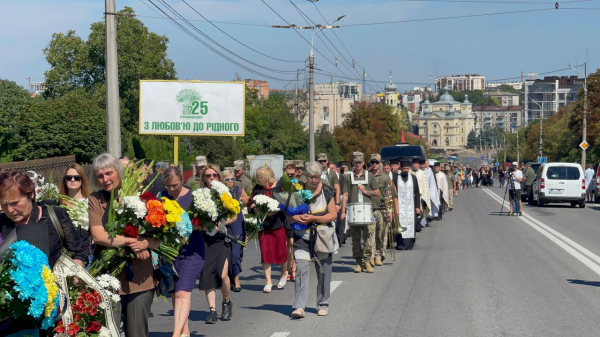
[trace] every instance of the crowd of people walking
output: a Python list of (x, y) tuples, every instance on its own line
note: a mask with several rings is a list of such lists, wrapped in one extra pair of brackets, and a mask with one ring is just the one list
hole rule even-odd
[[(356, 262), (353, 273), (373, 273), (388, 260), (387, 250), (409, 250), (414, 248), (417, 234), (435, 221), (441, 221), (444, 213), (454, 209), (454, 199), (462, 188), (493, 186), (494, 171), (490, 166), (472, 170), (468, 165), (430, 164), (426, 158), (409, 159), (400, 157), (384, 162), (379, 154), (372, 154), (367, 161), (363, 152), (354, 152), (351, 161), (330, 162), (326, 153), (319, 154), (316, 162), (286, 161), (282, 174), (311, 193), (312, 197), (308, 203), (309, 213), (293, 214), (284, 209), (267, 213), (257, 238), (264, 279), (263, 293), (269, 294), (274, 288), (284, 289), (288, 282), (294, 282), (295, 298), (290, 307), (290, 316), (299, 320), (306, 315), (311, 263), (315, 266), (317, 278), (317, 316), (327, 316), (330, 309), (330, 287), (332, 275), (333, 253), (348, 242), (352, 244), (352, 257)], [(30, 240), (33, 244), (47, 241), (51, 267), (62, 250), (69, 251), (80, 266), (86, 266), (108, 247), (129, 247), (135, 254), (128, 276), (126, 270), (119, 274), (122, 330), (127, 337), (148, 336), (152, 304), (159, 281), (155, 273), (157, 266), (150, 251), (159, 247), (160, 241), (147, 237), (110, 236), (106, 229), (111, 196), (117, 198), (127, 167), (137, 162), (126, 157), (118, 159), (105, 152), (94, 159), (89, 178), (82, 166), (74, 164), (67, 168), (60, 183), (61, 204), (74, 200), (87, 200), (89, 211), (89, 230), (76, 229), (68, 214), (52, 202), (36, 201), (35, 184), (27, 174), (19, 172), (4, 172), (0, 174), (0, 199), (3, 212), (0, 216), (0, 244), (15, 230), (20, 239)], [(205, 293), (208, 315), (205, 322), (210, 324), (233, 319), (235, 309), (230, 293), (243, 291), (240, 275), (243, 269), (244, 249), (234, 238), (245, 241), (247, 235), (244, 214), (240, 213), (215, 226), (225, 226), (214, 235), (208, 235), (206, 224), (195, 224), (186, 244), (182, 246), (173, 264), (178, 276), (170, 295), (173, 307), (173, 337), (190, 336), (189, 318), (192, 302), (192, 292), (196, 285)], [(195, 164), (195, 174), (186, 180), (178, 167), (158, 163), (152, 167), (145, 163), (142, 178), (150, 184), (149, 191), (159, 197), (175, 201), (185, 210), (193, 203), (193, 191), (200, 188), (210, 188), (215, 181), (222, 182), (234, 198), (252, 214), (258, 212), (254, 199), (258, 196), (272, 197), (283, 190), (282, 181), (269, 166), (260, 167), (254, 172), (255, 184), (245, 173), (245, 163), (239, 160), (223, 170), (217, 165), (208, 163), (205, 156), (197, 156)], [(9, 320), (2, 322), (8, 330), (33, 327)], [(315, 237), (333, 242), (329, 248), (315, 248)], [(36, 235), (21, 228), (38, 225), (44, 230)], [(217, 309), (216, 291), (221, 292), (222, 300), (220, 314)], [(52, 214), (56, 214), (64, 239), (59, 236)], [(273, 281), (275, 265), (279, 271)]]

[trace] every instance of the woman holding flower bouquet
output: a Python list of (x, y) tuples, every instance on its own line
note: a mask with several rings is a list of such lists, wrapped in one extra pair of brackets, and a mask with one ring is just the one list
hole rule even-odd
[[(235, 222), (237, 218), (235, 217), (225, 220), (226, 229), (218, 228), (223, 224), (215, 224), (216, 233), (212, 232), (209, 235), (207, 224), (199, 224), (205, 229), (203, 234), (206, 257), (205, 264), (200, 276), (200, 289), (205, 291), (206, 296), (209, 307), (209, 314), (205, 322), (207, 324), (215, 324), (218, 320), (218, 315), (216, 309), (216, 295), (215, 290), (220, 287), (223, 298), (221, 320), (230, 320), (232, 316), (232, 303), (229, 297), (229, 293), (231, 285), (228, 273), (231, 254), (231, 242), (222, 231), (227, 231), (230, 235), (232, 230), (228, 227)], [(213, 181), (222, 182), (222, 175), (218, 167), (213, 164), (209, 164), (203, 171), (200, 186), (203, 188), (210, 188)]]
[(337, 211), (335, 203), (335, 192), (329, 187), (320, 182), (322, 170), (320, 163), (311, 161), (306, 168), (308, 173), (306, 187), (312, 193), (313, 197), (309, 206), (311, 214), (288, 216), (288, 220), (294, 230), (294, 256), (297, 268), (297, 276), (295, 284), (295, 299), (292, 317), (297, 318), (304, 318), (308, 294), (310, 268), (310, 262), (315, 261), (316, 274), (318, 279), (317, 292), (317, 307), (319, 316), (327, 316), (329, 307), (330, 288), (332, 269), (332, 254), (311, 253), (309, 245), (311, 225), (330, 225), (337, 217)]
[[(243, 247), (238, 243), (232, 241), (231, 250), (231, 265), (230, 269), (234, 282), (232, 289), (235, 292), (240, 292), (241, 288), (239, 276), (241, 274), (242, 270), (241, 264), (243, 259)], [(247, 204), (249, 198), (245, 191), (239, 186), (233, 186), (236, 179), (233, 172), (229, 170), (223, 170), (223, 179), (226, 185), (235, 199), (242, 203)], [(244, 242), (246, 238), (246, 232), (243, 213), (241, 212), (237, 215), (237, 219), (229, 227), (231, 230), (231, 235)]]
[[(40, 248), (48, 259), (48, 267), (52, 268), (62, 253), (63, 249), (69, 251), (76, 263), (83, 266), (87, 263), (88, 257), (67, 213), (64, 209), (51, 206), (44, 206), (35, 202), (35, 185), (26, 173), (13, 171), (0, 172), (0, 207), (3, 212), (0, 216), (0, 242), (2, 249), (18, 240), (27, 241), (32, 245)], [(0, 317), (0, 335), (8, 335), (14, 332), (29, 329), (38, 329), (37, 323), (30, 318), (17, 319)], [(50, 213), (52, 208), (55, 212), (56, 220), (52, 220)], [(64, 239), (58, 234), (61, 229), (63, 233)]]
[[(287, 243), (287, 236), (285, 226), (285, 216), (283, 212), (279, 210), (275, 212), (269, 212), (263, 215), (264, 219), (262, 225), (262, 229), (259, 234), (259, 242), (261, 254), (261, 262), (265, 275), (266, 283), (263, 292), (270, 293), (272, 288), (271, 269), (271, 264), (280, 264), (281, 275), (278, 284), (278, 289), (283, 289), (286, 283), (288, 254)], [(252, 201), (248, 211), (258, 213), (260, 208), (256, 207), (255, 196), (262, 195), (272, 198), (274, 193), (282, 191), (281, 184), (277, 183), (272, 168), (265, 166), (256, 170), (256, 177), (258, 184), (253, 188), (251, 200)]]
[(129, 337), (148, 337), (148, 320), (154, 294), (154, 289), (157, 283), (153, 275), (154, 270), (149, 249), (157, 249), (161, 243), (157, 240), (140, 236), (136, 238), (117, 235), (111, 238), (104, 227), (108, 220), (107, 208), (111, 197), (111, 191), (117, 197), (116, 192), (121, 188), (121, 182), (124, 177), (124, 168), (114, 156), (108, 153), (104, 153), (97, 156), (92, 163), (92, 181), (97, 190), (89, 196), (89, 216), (91, 236), (96, 244), (95, 257), (98, 258), (103, 247), (119, 247), (128, 246), (135, 253), (135, 257), (131, 262), (132, 276), (129, 280), (124, 269), (118, 276), (122, 288), (118, 291), (121, 296), (122, 311), (125, 335)]
[[(191, 305), (191, 294), (196, 282), (203, 268), (205, 256), (204, 243), (203, 237), (198, 226), (192, 232), (187, 243), (180, 249), (179, 254), (174, 264), (180, 279), (175, 284), (174, 295), (172, 298), (174, 310), (174, 337), (185, 336), (190, 336), (188, 321)], [(176, 200), (183, 209), (187, 209), (192, 202), (192, 190), (187, 188), (182, 185), (183, 177), (181, 172), (178, 167), (168, 167), (163, 173), (162, 177), (166, 190), (162, 191), (160, 195), (172, 200)]]

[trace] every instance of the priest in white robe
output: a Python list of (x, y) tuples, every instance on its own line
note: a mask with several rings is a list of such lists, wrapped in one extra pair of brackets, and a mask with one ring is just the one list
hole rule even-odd
[(409, 173), (411, 169), (411, 162), (407, 161), (402, 161), (400, 174), (395, 175), (394, 184), (396, 185), (398, 197), (398, 219), (401, 227), (405, 227), (406, 231), (401, 234), (401, 238), (397, 245), (396, 249), (401, 250), (409, 250), (413, 248), (416, 240), (416, 235), (415, 230), (417, 219), (421, 212), (421, 197), (419, 191), (419, 186), (417, 178)]
[(415, 176), (417, 179), (421, 198), (420, 205), (422, 211), (420, 218), (420, 225), (425, 228), (428, 224), (427, 219), (431, 210), (431, 202), (429, 194), (430, 194), (428, 181), (424, 171), (420, 169), (420, 159), (414, 159), (412, 163), (412, 169), (410, 172), (410, 174)]
[(431, 205), (431, 210), (430, 214), (426, 214), (428, 218), (437, 218), (439, 213), (440, 205), (440, 198), (436, 180), (433, 172), (429, 166), (428, 160), (421, 160), (420, 162), (421, 170), (423, 170), (426, 176), (428, 182), (429, 188), (429, 194)]
[(441, 203), (440, 212), (439, 210), (438, 220), (441, 220), (444, 212), (446, 211), (449, 204), (449, 195), (447, 179), (446, 175), (441, 171), (441, 166), (439, 162), (435, 162), (434, 168), (435, 176), (438, 188), (441, 197), (440, 199)]

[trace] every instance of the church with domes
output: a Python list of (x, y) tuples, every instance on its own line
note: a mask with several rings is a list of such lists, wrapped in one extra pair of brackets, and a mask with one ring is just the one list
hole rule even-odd
[(444, 94), (440, 96), (438, 101), (431, 103), (428, 98), (423, 104), (421, 114), (412, 118), (418, 126), (418, 134), (428, 140), (430, 148), (436, 150), (456, 150), (466, 148), (468, 134), (475, 128), (475, 118), (472, 113), (472, 104), (468, 100), (468, 95), (465, 95), (464, 102), (455, 101), (453, 97), (449, 93), (449, 89), (446, 85), (444, 89)]

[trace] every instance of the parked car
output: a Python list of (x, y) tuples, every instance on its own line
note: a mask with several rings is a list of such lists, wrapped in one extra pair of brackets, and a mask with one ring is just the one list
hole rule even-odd
[(597, 187), (600, 186), (600, 163), (597, 168), (595, 180), (595, 181), (590, 182), (595, 185), (594, 186), (595, 193), (594, 194), (594, 203), (600, 203), (600, 189)]
[(570, 203), (573, 208), (577, 205), (581, 208), (585, 208), (585, 183), (584, 172), (580, 164), (572, 163), (546, 163), (539, 167), (537, 176), (532, 189), (534, 203), (541, 207), (548, 203)]
[(419, 145), (410, 145), (407, 143), (398, 143), (394, 146), (385, 146), (381, 148), (380, 153), (381, 157), (383, 161), (388, 161), (392, 159), (401, 158), (404, 160), (412, 161), (413, 159), (417, 159), (421, 160), (426, 158), (426, 154), (423, 147)]

